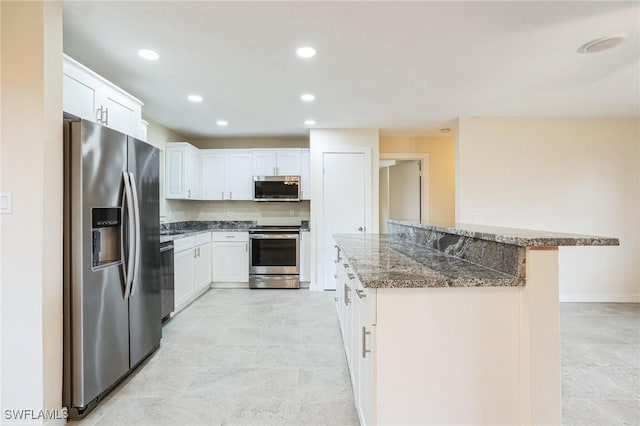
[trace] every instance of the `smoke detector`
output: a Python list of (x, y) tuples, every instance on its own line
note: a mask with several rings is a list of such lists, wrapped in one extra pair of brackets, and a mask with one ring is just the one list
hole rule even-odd
[(577, 51), (579, 53), (594, 53), (604, 51), (612, 48), (620, 44), (626, 39), (626, 35), (622, 34), (618, 34), (616, 35), (612, 35), (593, 40), (579, 47)]

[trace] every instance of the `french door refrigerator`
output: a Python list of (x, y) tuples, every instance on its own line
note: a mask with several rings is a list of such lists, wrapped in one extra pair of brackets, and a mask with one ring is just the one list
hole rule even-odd
[(143, 360), (158, 347), (161, 336), (160, 256), (159, 235), (159, 150), (146, 143), (95, 123), (65, 116), (64, 125), (65, 168), (64, 261), (64, 329), (63, 402), (72, 417), (82, 417), (95, 407), (102, 397)]

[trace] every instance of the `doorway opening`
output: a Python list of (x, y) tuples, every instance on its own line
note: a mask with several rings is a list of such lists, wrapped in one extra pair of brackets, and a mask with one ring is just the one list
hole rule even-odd
[(380, 154), (379, 171), (379, 233), (388, 233), (387, 222), (390, 219), (408, 221), (415, 223), (423, 223), (429, 220), (428, 201), (428, 156), (424, 154)]

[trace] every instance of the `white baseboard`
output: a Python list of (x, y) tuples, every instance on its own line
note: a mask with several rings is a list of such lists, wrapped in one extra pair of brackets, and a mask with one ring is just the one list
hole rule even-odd
[(599, 293), (594, 294), (560, 294), (559, 298), (560, 302), (586, 302), (617, 303), (640, 303), (640, 294), (621, 294)]

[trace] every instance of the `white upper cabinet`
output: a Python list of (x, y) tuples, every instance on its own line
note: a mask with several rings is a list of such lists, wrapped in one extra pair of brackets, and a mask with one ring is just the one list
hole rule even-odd
[(227, 155), (224, 151), (212, 150), (202, 150), (202, 200), (225, 200), (227, 176), (227, 168), (226, 163), (227, 159)]
[(288, 150), (277, 150), (277, 156), (276, 175), (281, 176), (301, 176), (301, 154), (299, 149), (292, 149)]
[(252, 151), (246, 151), (234, 150), (227, 154), (227, 187), (230, 200), (253, 200), (253, 155)]
[(300, 149), (255, 149), (253, 152), (253, 158), (254, 162), (253, 173), (256, 176), (289, 176), (300, 175), (301, 170), (300, 159)]
[(68, 56), (63, 55), (63, 110), (78, 117), (98, 123), (134, 137), (140, 138), (142, 117), (142, 102), (136, 98)]
[(185, 142), (172, 142), (166, 144), (165, 153), (165, 160), (166, 166), (165, 177), (166, 199), (188, 199), (197, 200), (201, 198), (201, 165), (200, 150)]
[(300, 155), (300, 170), (301, 200), (311, 200), (310, 169), (310, 153), (309, 149), (302, 149)]
[(277, 155), (275, 150), (265, 150), (257, 149), (253, 151), (253, 176), (271, 176), (276, 175), (277, 159)]
[(251, 150), (202, 150), (202, 200), (253, 200), (252, 184), (253, 168), (253, 156)]

